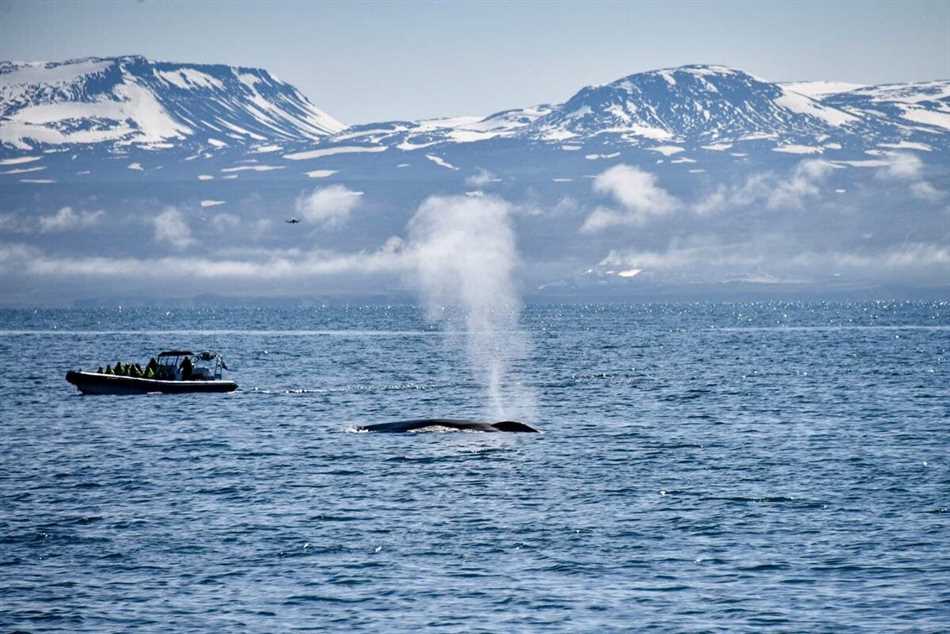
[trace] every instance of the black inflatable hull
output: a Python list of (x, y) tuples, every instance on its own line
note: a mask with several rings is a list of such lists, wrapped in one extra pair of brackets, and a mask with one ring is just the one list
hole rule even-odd
[(500, 421), (493, 423), (482, 421), (459, 420), (453, 419), (417, 419), (413, 420), (377, 424), (357, 427), (357, 431), (384, 433), (396, 433), (415, 432), (430, 429), (445, 428), (462, 431), (486, 432), (490, 433), (501, 432), (526, 433), (538, 433), (539, 430), (520, 422), (514, 421)]
[(126, 395), (156, 393), (174, 394), (187, 393), (217, 393), (230, 392), (236, 390), (238, 386), (235, 382), (223, 380), (195, 381), (172, 381), (129, 377), (77, 371), (68, 371), (65, 379), (80, 390), (83, 394), (98, 395)]

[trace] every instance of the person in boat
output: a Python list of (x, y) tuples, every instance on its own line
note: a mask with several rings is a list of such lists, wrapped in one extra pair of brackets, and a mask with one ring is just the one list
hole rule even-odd
[(149, 378), (152, 379), (157, 378), (158, 368), (157, 360), (153, 356), (149, 361), (144, 372), (145, 378)]
[(181, 379), (186, 381), (192, 379), (193, 369), (193, 365), (190, 358), (186, 356), (182, 362), (180, 367), (181, 371)]
[(97, 370), (98, 375), (99, 374), (103, 374), (104, 372), (103, 367), (101, 366), (99, 366)]
[(121, 362), (116, 362), (116, 363), (113, 369), (113, 374), (117, 375), (118, 376), (122, 376), (124, 375), (123, 368)]

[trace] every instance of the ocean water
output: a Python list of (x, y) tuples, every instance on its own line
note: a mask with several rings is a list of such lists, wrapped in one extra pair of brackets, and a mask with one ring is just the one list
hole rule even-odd
[[(537, 434), (422, 433), (402, 435), (351, 433), (353, 425), (420, 417), (476, 417), (486, 409), (486, 393), (470, 376), (460, 333), (443, 333), (411, 306), (271, 308), (0, 310), (0, 631), (459, 631), (852, 631), (948, 631), (950, 619), (950, 303), (776, 303), (583, 306), (528, 306), (521, 320), (533, 350), (512, 374), (537, 395)], [(66, 369), (147, 358), (164, 347), (218, 349), (228, 360), (241, 390), (229, 395), (82, 397), (63, 379)]]

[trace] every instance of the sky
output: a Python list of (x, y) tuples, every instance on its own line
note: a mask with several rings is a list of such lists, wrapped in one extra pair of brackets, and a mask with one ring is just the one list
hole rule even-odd
[(317, 106), (346, 123), (459, 115), (485, 115), (508, 108), (564, 101), (583, 86), (608, 82), (636, 72), (691, 63), (726, 64), (774, 81), (823, 79), (861, 83), (881, 83), (950, 78), (950, 2), (929, 0), (881, 1), (713, 2), (279, 2), (110, 2), (106, 1), (62, 2), (0, 0), (0, 59), (54, 61), (79, 57), (137, 54), (160, 60), (262, 67), (301, 89)]

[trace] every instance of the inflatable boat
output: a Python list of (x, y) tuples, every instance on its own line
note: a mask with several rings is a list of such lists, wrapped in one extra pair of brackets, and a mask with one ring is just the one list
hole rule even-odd
[(144, 371), (137, 366), (117, 364), (114, 371), (110, 366), (95, 372), (79, 370), (66, 372), (66, 380), (84, 394), (102, 394), (121, 395), (159, 393), (169, 394), (192, 393), (218, 393), (235, 391), (238, 386), (234, 381), (223, 378), (222, 373), (227, 367), (220, 355), (212, 352), (195, 353), (184, 350), (164, 351), (150, 362)]

